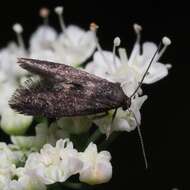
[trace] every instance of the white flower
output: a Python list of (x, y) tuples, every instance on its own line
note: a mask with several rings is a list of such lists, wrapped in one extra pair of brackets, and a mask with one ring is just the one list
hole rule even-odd
[(52, 123), (51, 124), (48, 129), (48, 133), (46, 139), (47, 137), (46, 142), (46, 143), (50, 144), (54, 146), (55, 146), (57, 141), (60, 139), (62, 139), (69, 138), (70, 134), (68, 131), (63, 128), (62, 128), (58, 125), (57, 121)]
[(57, 124), (60, 128), (65, 129), (63, 130), (69, 134), (76, 134), (80, 135), (79, 134), (87, 132), (92, 125), (92, 119), (88, 118), (90, 117), (75, 117), (74, 118), (68, 117), (63, 117), (56, 121)]
[(1, 170), (3, 168), (8, 168), (13, 166), (11, 165), (17, 164), (19, 161), (20, 157), (12, 151), (6, 143), (0, 142), (0, 157), (1, 163), (0, 161), (0, 166)]
[(11, 136), (11, 140), (13, 144), (20, 148), (22, 150), (26, 150), (37, 151), (46, 143), (48, 134), (48, 127), (46, 123), (41, 123), (36, 126), (35, 125), (36, 136)]
[(131, 70), (127, 64), (122, 64), (123, 60), (118, 58), (120, 57), (115, 56), (115, 61), (113, 65), (113, 56), (114, 56), (112, 52), (107, 51), (97, 52), (99, 51), (95, 52), (93, 57), (93, 61), (88, 64), (87, 65), (85, 69), (85, 70), (98, 76), (106, 79), (112, 82), (118, 82), (122, 84), (122, 87), (126, 95), (129, 96), (135, 91), (138, 85), (138, 81), (136, 77), (136, 75), (132, 69)]
[(78, 173), (81, 169), (83, 165), (83, 164), (79, 158), (77, 150), (73, 148), (73, 144), (68, 139), (62, 140), (62, 139), (58, 141), (57, 142), (55, 147), (54, 147), (48, 144), (44, 145), (45, 146), (41, 149), (40, 153), (35, 153), (31, 154), (26, 162), (25, 168), (29, 173), (31, 172), (37, 176), (40, 180), (42, 182), (45, 184), (52, 184), (58, 182), (62, 182), (66, 181), (69, 177)]
[(13, 143), (15, 145), (21, 149), (21, 150), (38, 151), (42, 148), (44, 144), (50, 144), (54, 146), (59, 139), (63, 139), (68, 138), (70, 133), (65, 129), (58, 126), (57, 122), (55, 122), (51, 123), (49, 127), (48, 126), (47, 122), (42, 122), (44, 123), (40, 123), (35, 126), (36, 135), (34, 136), (11, 136), (11, 140)]
[(1, 129), (5, 132), (10, 135), (19, 135), (24, 134), (30, 125), (33, 119), (33, 117), (32, 116), (28, 116), (21, 114), (16, 113), (16, 112), (7, 106), (7, 108), (3, 110), (2, 114), (1, 115), (1, 122), (0, 120)]
[(54, 44), (54, 48), (56, 53), (59, 57), (59, 59), (62, 63), (74, 66), (76, 66), (82, 63), (88, 58), (91, 56), (94, 51), (96, 47), (95, 38), (94, 33), (91, 31), (85, 31), (77, 26), (71, 25), (65, 29), (63, 33), (60, 34), (58, 38)]
[(86, 68), (84, 69), (87, 71), (103, 78), (110, 79), (108, 80), (113, 80), (112, 77), (113, 71), (115, 68), (115, 66), (117, 67), (121, 66), (121, 62), (119, 58), (116, 55), (115, 60), (115, 64), (114, 66), (113, 61), (113, 53), (108, 51), (100, 51), (102, 52), (96, 51), (93, 56), (93, 61), (87, 64)]
[(17, 168), (15, 171), (14, 176), (11, 178), (16, 177), (19, 179), (10, 179), (4, 187), (3, 190), (34, 190), (46, 190), (46, 186), (42, 183), (39, 180), (36, 176), (29, 175), (25, 173), (25, 169), (23, 168)]
[[(3, 174), (2, 176), (0, 173), (0, 189), (3, 190), (4, 190), (4, 189), (7, 185), (9, 182), (9, 178)], [(0, 172), (1, 174), (1, 170)]]
[(30, 39), (30, 57), (33, 58), (46, 60), (51, 61), (51, 60), (54, 61), (56, 60), (56, 53), (53, 48), (53, 44), (55, 41), (57, 37), (57, 32), (51, 27), (47, 25), (42, 25), (33, 33)]
[[(8, 46), (0, 51), (0, 74), (1, 72), (4, 76), (4, 80), (3, 81), (15, 82), (16, 77), (20, 77), (27, 73), (26, 72), (26, 71), (20, 67), (19, 66), (16, 62), (17, 62), (17, 57), (25, 57), (27, 56), (23, 49), (18, 46), (13, 42), (10, 42)], [(0, 77), (2, 78), (2, 76)], [(2, 79), (0, 80), (2, 81)]]
[[(127, 95), (130, 96), (138, 86), (138, 82), (140, 82), (149, 64), (155, 53), (158, 48), (155, 44), (151, 42), (147, 42), (143, 43), (142, 50), (142, 55), (139, 49), (141, 49), (140, 42), (140, 33), (139, 26), (135, 25), (135, 31), (137, 34), (137, 40), (135, 44), (129, 59), (128, 60), (127, 55), (125, 49), (121, 48), (119, 50), (120, 59), (115, 54), (116, 47), (119, 45), (118, 40), (114, 40), (114, 45), (113, 52), (104, 51), (99, 48), (97, 52), (94, 53), (93, 61), (87, 64), (86, 70), (94, 74), (107, 79), (114, 82), (119, 82), (123, 84), (128, 91)], [(143, 82), (148, 84), (153, 83), (163, 78), (168, 75), (168, 69), (172, 66), (168, 64), (163, 64), (158, 61), (166, 49), (169, 44), (171, 43), (169, 38), (165, 37), (161, 40), (164, 46), (157, 54)]]
[[(128, 63), (129, 67), (135, 71), (139, 82), (145, 72), (151, 60), (157, 49), (158, 48), (156, 44), (152, 42), (147, 42), (143, 43), (142, 48), (142, 55), (140, 52), (140, 47), (141, 49), (139, 42), (136, 42), (136, 43), (133, 49), (130, 57)], [(169, 44), (165, 43), (164, 46), (164, 48), (158, 53), (153, 62), (148, 72), (148, 73), (143, 82), (144, 83), (148, 84), (156, 82), (168, 75), (168, 70), (171, 66), (172, 65), (166, 64), (165, 65), (159, 62), (160, 57), (162, 56), (163, 52)]]
[(16, 88), (16, 84), (11, 82), (2, 82), (4, 83), (0, 83), (0, 113), (1, 115), (4, 111), (5, 110), (6, 110), (8, 106), (8, 102), (9, 100)]
[(42, 51), (48, 49), (50, 49), (51, 51), (52, 45), (55, 41), (57, 37), (57, 32), (51, 27), (47, 25), (43, 25), (39, 27), (32, 35), (30, 39), (30, 49), (31, 53), (33, 51)]
[[(14, 175), (16, 168), (14, 164), (11, 164), (7, 166), (2, 168), (0, 166), (0, 189), (3, 190), (5, 189), (3, 188), (6, 188), (9, 183), (10, 183), (11, 179)], [(2, 163), (4, 160), (1, 160)]]
[(106, 117), (94, 120), (96, 121), (94, 121), (99, 127), (100, 125), (99, 130), (104, 134), (106, 134), (107, 130), (108, 129), (110, 128), (111, 129), (110, 133), (114, 131), (125, 131), (129, 132), (133, 130), (137, 127), (137, 121), (139, 125), (141, 122), (140, 107), (141, 109), (142, 104), (146, 101), (147, 97), (146, 95), (139, 97), (137, 97), (133, 98), (131, 104), (130, 111), (123, 111), (122, 107), (118, 109), (117, 114), (113, 122), (112, 124), (112, 122), (113, 112)]
[(8, 183), (7, 184), (4, 188), (3, 190), (45, 190), (47, 189), (45, 185), (42, 183), (36, 178), (32, 178), (31, 176), (26, 175), (22, 177), (21, 177), (17, 180), (12, 180)]
[(99, 153), (98, 153), (96, 144), (90, 143), (86, 149), (85, 151), (80, 153), (81, 160), (82, 160), (84, 164), (83, 168), (80, 172), (80, 181), (84, 182), (91, 185), (99, 184), (108, 182), (111, 179), (112, 175), (112, 166), (110, 162), (111, 158), (111, 156), (109, 152), (107, 151), (102, 151)]

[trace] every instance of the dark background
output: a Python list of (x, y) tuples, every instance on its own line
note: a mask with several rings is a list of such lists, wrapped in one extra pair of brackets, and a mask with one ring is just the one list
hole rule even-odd
[[(123, 133), (110, 148), (112, 154), (113, 172), (113, 177), (110, 183), (101, 186), (97, 186), (97, 189), (124, 189), (135, 190), (144, 189), (151, 190), (156, 189), (163, 190), (171, 189), (174, 187), (181, 189), (187, 189), (189, 174), (188, 164), (189, 164), (189, 119), (189, 76), (190, 78), (189, 53), (190, 32), (189, 23), (189, 10), (187, 4), (181, 0), (176, 3), (172, 1), (123, 1), (119, 0), (115, 1), (87, 1), (67, 0), (61, 1), (52, 0), (20, 1), (2, 0), (0, 8), (0, 21), (1, 25), (0, 34), (0, 47), (5, 46), (8, 41), (15, 39), (15, 36), (11, 28), (13, 23), (18, 22), (22, 23), (24, 27), (24, 36), (26, 43), (31, 33), (41, 24), (41, 20), (38, 16), (39, 7), (46, 6), (52, 10), (56, 5), (64, 5), (65, 9), (65, 22), (68, 24), (76, 24), (87, 29), (90, 22), (95, 21), (100, 27), (98, 35), (103, 48), (110, 50), (112, 49), (112, 41), (115, 36), (120, 36), (122, 40), (122, 46), (127, 47), (129, 53), (130, 49), (131, 51), (135, 38), (132, 25), (135, 21), (143, 26), (143, 41), (149, 40), (158, 43), (162, 37), (166, 35), (171, 38), (172, 44), (162, 58), (162, 62), (167, 63), (171, 63), (173, 66), (168, 77), (155, 84), (144, 87), (144, 93), (150, 96), (148, 100), (143, 106), (142, 111), (142, 131), (144, 138), (149, 163), (149, 167), (148, 171), (145, 170), (137, 133), (136, 131), (129, 133)], [(50, 17), (50, 24), (60, 30), (56, 16), (52, 13)]]

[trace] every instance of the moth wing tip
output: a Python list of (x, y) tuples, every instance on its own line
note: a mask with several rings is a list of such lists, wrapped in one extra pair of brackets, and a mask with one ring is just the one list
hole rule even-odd
[(27, 59), (22, 57), (17, 57), (17, 63), (20, 65), (24, 63), (26, 63)]

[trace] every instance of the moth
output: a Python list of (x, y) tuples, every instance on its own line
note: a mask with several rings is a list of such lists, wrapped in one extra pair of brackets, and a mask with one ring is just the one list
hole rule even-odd
[[(18, 62), (22, 68), (32, 73), (40, 76), (40, 81), (35, 82), (33, 81), (27, 81), (26, 85), (17, 89), (9, 102), (10, 107), (20, 113), (28, 115), (39, 116), (44, 116), (48, 118), (57, 118), (64, 117), (82, 116), (106, 112), (112, 109), (115, 109), (112, 120), (112, 123), (118, 108), (122, 107), (123, 111), (129, 109), (131, 105), (131, 100), (140, 87), (153, 61), (153, 60), (160, 48), (160, 45), (151, 60), (146, 71), (143, 76), (138, 86), (134, 92), (130, 97), (126, 96), (122, 88), (120, 83), (115, 83), (78, 69), (63, 64), (46, 61), (24, 58), (18, 58)], [(146, 166), (147, 169), (147, 162), (142, 137), (140, 131), (139, 125), (137, 122), (137, 126), (141, 143)]]
[(109, 110), (114, 109), (121, 107), (125, 110), (129, 108), (131, 104), (131, 98), (127, 97), (123, 91), (121, 87), (120, 83), (114, 83), (89, 73), (82, 70), (77, 69), (67, 65), (51, 62), (32, 59), (20, 58), (17, 60), (21, 67), (32, 73), (40, 76), (41, 78), (39, 82), (28, 81), (25, 86), (21, 86), (21, 87), (17, 89), (9, 103), (12, 108), (20, 113), (28, 115), (39, 116), (44, 116), (50, 118), (57, 118), (65, 116), (69, 117), (72, 116), (81, 116), (106, 112)]
[(28, 115), (39, 116), (44, 116), (50, 118), (70, 117), (77, 116), (82, 116), (106, 112), (112, 109), (116, 109), (113, 116), (114, 119), (117, 110), (120, 106), (124, 110), (130, 109), (131, 103), (131, 99), (136, 93), (140, 87), (156, 55), (160, 48), (160, 44), (157, 50), (151, 60), (146, 71), (143, 76), (138, 86), (134, 92), (130, 97), (126, 96), (122, 88), (120, 83), (115, 83), (99, 77), (82, 70), (77, 69), (67, 65), (58, 63), (33, 59), (23, 58), (18, 58), (18, 62), (22, 68), (32, 73), (40, 76), (40, 81), (36, 82), (31, 81), (27, 81), (26, 85), (19, 88), (16, 91), (9, 102), (10, 107), (20, 113)]

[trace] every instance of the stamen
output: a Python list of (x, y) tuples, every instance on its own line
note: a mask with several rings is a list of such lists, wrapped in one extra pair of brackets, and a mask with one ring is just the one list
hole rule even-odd
[(96, 23), (92, 22), (91, 24), (90, 22), (90, 28), (89, 26), (90, 30), (94, 33), (94, 35), (96, 42), (96, 46), (99, 52), (101, 53), (102, 51), (102, 49), (99, 43), (99, 41), (97, 35), (97, 31), (99, 27)]
[(140, 43), (141, 36), (142, 26), (140, 26), (140, 25), (135, 23), (133, 26), (135, 32), (137, 36), (136, 42), (139, 43)]
[(17, 37), (18, 44), (24, 51), (25, 47), (23, 37), (22, 35), (23, 29), (22, 25), (18, 23), (15, 23), (12, 28), (14, 29), (12, 30), (16, 33)]
[(94, 32), (98, 32), (97, 31), (99, 27), (96, 23), (92, 22), (90, 25), (90, 30)]
[(159, 59), (163, 54), (166, 50), (169, 45), (171, 44), (171, 40), (167, 37), (163, 37), (162, 40), (163, 45), (164, 45), (160, 52), (159, 53), (156, 60), (160, 60)]
[(127, 66), (128, 60), (127, 53), (125, 48), (119, 48), (118, 52), (119, 50), (119, 56), (122, 64), (126, 64)]
[(56, 7), (54, 10), (55, 12), (58, 16), (60, 24), (62, 31), (64, 31), (66, 27), (64, 22), (63, 15), (64, 7), (60, 6)]
[(99, 27), (95, 22), (92, 22), (90, 25), (89, 29), (90, 27), (90, 29), (94, 34), (96, 45), (98, 51), (102, 57), (105, 63), (107, 64), (108, 68), (110, 68), (110, 66), (109, 62), (106, 58), (100, 45), (99, 42), (97, 35), (97, 31)]
[(119, 45), (120, 46), (121, 41), (119, 37), (115, 37), (113, 43), (113, 53), (112, 51), (113, 55), (113, 65), (116, 69), (116, 49)]
[(48, 8), (43, 7), (43, 9), (42, 7), (39, 11), (39, 15), (43, 18), (44, 25), (47, 25), (48, 24), (48, 20), (49, 14), (50, 12)]

